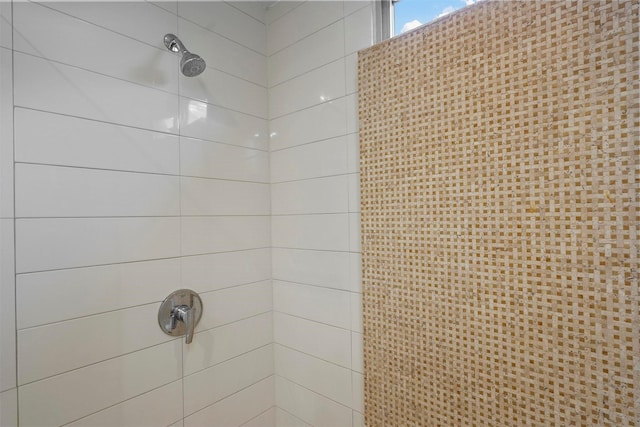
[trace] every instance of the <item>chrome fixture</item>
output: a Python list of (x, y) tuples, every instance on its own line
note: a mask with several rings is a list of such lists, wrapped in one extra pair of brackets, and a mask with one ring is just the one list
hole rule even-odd
[(169, 295), (161, 304), (158, 314), (158, 321), (161, 329), (167, 334), (173, 336), (178, 336), (185, 335), (185, 343), (190, 344), (193, 339), (195, 327), (202, 317), (202, 311), (203, 307), (202, 302), (198, 294), (191, 290), (187, 289), (181, 289)]
[(169, 33), (164, 36), (164, 44), (170, 51), (178, 53), (182, 56), (180, 63), (182, 73), (188, 77), (193, 77), (202, 73), (206, 67), (205, 61), (199, 56), (188, 51), (184, 45), (178, 38), (176, 35)]

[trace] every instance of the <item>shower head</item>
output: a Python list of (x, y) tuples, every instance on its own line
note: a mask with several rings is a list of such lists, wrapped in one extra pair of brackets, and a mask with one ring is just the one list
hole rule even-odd
[(182, 56), (180, 64), (182, 73), (188, 77), (193, 77), (202, 73), (206, 67), (205, 61), (198, 55), (189, 52), (181, 41), (173, 34), (166, 34), (164, 37), (164, 44), (170, 51), (179, 53)]

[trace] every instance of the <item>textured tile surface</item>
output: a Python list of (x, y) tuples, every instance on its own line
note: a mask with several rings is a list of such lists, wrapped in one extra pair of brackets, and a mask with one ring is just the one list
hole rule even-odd
[(636, 170), (638, 162), (638, 1), (528, 2), (485, 2), (359, 53), (359, 100), (361, 164), (366, 425), (556, 426), (560, 425), (635, 426), (640, 416), (640, 335), (638, 311)]

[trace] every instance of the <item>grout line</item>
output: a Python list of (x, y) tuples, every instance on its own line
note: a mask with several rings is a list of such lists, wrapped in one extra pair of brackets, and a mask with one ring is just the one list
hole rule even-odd
[[(301, 74), (295, 75), (279, 82), (273, 85), (268, 87), (268, 91), (276, 88), (291, 81), (304, 76), (320, 69), (324, 67), (335, 63), (339, 61), (345, 61), (345, 56), (341, 56), (337, 58), (328, 62), (323, 63), (320, 65), (303, 72)], [(345, 92), (346, 94), (346, 89)], [(347, 95), (342, 95), (345, 96)], [(337, 99), (339, 98), (334, 98)]]
[[(299, 417), (286, 410), (281, 407), (277, 406), (277, 401), (276, 403), (276, 408), (284, 412), (290, 416), (303, 423), (304, 423), (304, 426), (297, 426), (300, 427), (313, 427), (305, 421)], [(275, 375), (287, 381), (291, 381), (288, 379), (278, 375)]]
[(271, 185), (285, 184), (290, 183), (296, 183), (308, 181), (339, 177), (349, 177), (354, 175), (358, 175), (358, 172), (347, 172), (345, 173), (341, 173), (325, 175), (309, 177), (295, 179), (276, 181), (271, 182)]
[(34, 380), (20, 384), (19, 387), (23, 387), (29, 385), (65, 375), (75, 371), (83, 369), (103, 363), (109, 361), (124, 357), (156, 347), (162, 346), (182, 338), (183, 337), (167, 337), (168, 338), (162, 341), (130, 351), (113, 356), (83, 365), (74, 367), (74, 368), (53, 374)]
[(285, 380), (317, 395), (322, 397), (351, 411), (354, 409), (349, 406), (344, 404), (315, 390), (309, 388), (292, 380), (288, 378), (278, 374), (273, 374)]
[[(41, 328), (90, 318), (107, 315), (124, 311), (157, 305), (163, 301), (161, 300), (155, 300), (129, 306), (116, 308), (108, 310), (56, 320), (43, 323), (16, 328), (18, 332)], [(207, 294), (234, 289), (246, 286), (257, 285), (263, 283), (270, 282), (271, 278), (265, 278), (265, 279), (222, 287), (212, 290), (203, 291), (199, 294)], [(237, 322), (268, 313), (274, 311), (270, 309), (270, 310), (252, 315), (247, 317), (216, 325), (210, 328), (199, 330), (197, 333), (205, 332), (223, 326), (229, 325)]]
[[(187, 415), (185, 418), (189, 417), (208, 408), (229, 398), (258, 384), (272, 377), (275, 378), (275, 374), (272, 373), (265, 377), (259, 379), (255, 382), (219, 399), (208, 405), (198, 410)], [(256, 416), (242, 424), (240, 427), (248, 422), (250, 422), (254, 418), (258, 418)], [(271, 407), (258, 415), (259, 417), (263, 413), (271, 409)]]
[(271, 246), (271, 249), (276, 249), (295, 250), (315, 252), (327, 252), (332, 253), (355, 254), (361, 254), (361, 252), (354, 252), (347, 250), (324, 249), (312, 248), (293, 247), (281, 246)]
[[(346, 292), (346, 293), (358, 295), (362, 295), (362, 292), (355, 291), (346, 289), (329, 287), (320, 285), (307, 283), (303, 283), (298, 281), (294, 281), (275, 278), (271, 279), (271, 280), (279, 282), (283, 282), (288, 284), (318, 288), (325, 290), (334, 291)], [(287, 314), (289, 313), (284, 313)]]
[[(261, 52), (251, 47), (245, 45), (223, 34), (210, 29), (204, 26), (197, 22), (178, 14), (178, 18), (188, 22), (189, 23), (196, 26), (201, 29), (224, 39), (237, 45), (254, 53), (259, 55), (264, 58), (266, 63), (266, 52)], [(241, 12), (255, 20), (256, 19), (243, 12), (239, 11)], [(224, 1), (222, 2), (228, 5), (230, 5)], [(265, 26), (265, 35), (266, 33), (266, 24)], [(235, 8), (233, 9), (240, 10)], [(261, 21), (256, 20), (257, 22)], [(260, 24), (264, 25), (263, 23)]]
[(14, 382), (16, 401), (16, 405), (15, 409), (17, 425), (20, 425), (20, 398), (18, 378), (18, 332), (17, 328), (18, 316), (17, 283), (17, 229), (15, 217), (16, 210), (15, 171), (15, 155), (16, 149), (15, 126), (16, 109), (15, 104), (15, 65), (14, 32), (13, 26), (14, 16), (14, 3), (12, 0), (10, 5), (11, 25), (11, 48), (10, 52), (11, 56), (11, 114), (12, 114), (11, 121), (12, 156), (11, 160), (12, 172), (12, 194), (13, 200), (12, 215), (14, 218), (12, 221), (13, 243), (13, 284), (12, 282), (14, 296), (13, 300), (14, 320), (13, 330), (14, 360)]
[[(267, 51), (266, 55), (267, 59), (268, 59), (286, 49), (300, 42), (309, 37), (314, 35), (319, 32), (336, 23), (341, 20), (344, 20), (345, 16), (344, 15), (344, 7), (343, 12), (340, 17), (330, 22), (326, 25), (292, 42), (292, 43), (288, 44), (269, 54)], [(308, 3), (303, 1), (303, 3), (295, 7), (289, 12), (287, 12), (284, 16), (291, 12), (295, 9), (303, 4)], [(282, 17), (278, 18), (279, 19)]]
[[(282, 151), (289, 150), (313, 144), (320, 143), (332, 140), (336, 140), (341, 138), (348, 137), (353, 135), (358, 136), (358, 132), (353, 132), (341, 133), (325, 138), (310, 141), (285, 147), (272, 150), (271, 153), (274, 153)], [(314, 107), (304, 108), (307, 109)], [(300, 110), (298, 111), (304, 111)]]
[[(265, 32), (267, 24), (259, 19), (241, 9), (236, 6), (235, 6), (233, 1), (223, 0), (223, 2), (239, 11), (249, 17), (253, 19), (257, 22), (265, 26)], [(266, 10), (265, 8), (265, 12), (266, 14)]]
[[(291, 8), (283, 14), (272, 21), (268, 23), (266, 23), (267, 26), (271, 25), (281, 19), (285, 16), (289, 14), (306, 2), (308, 0), (300, 0), (300, 3)], [(281, 0), (271, 0), (271, 5), (269, 6), (268, 4), (267, 9), (267, 13), (272, 7), (276, 3), (280, 1)]]
[[(38, 1), (30, 0), (33, 3), (50, 10), (80, 21), (95, 27), (100, 28), (114, 34), (121, 36), (149, 47), (153, 48), (162, 52), (171, 54), (168, 50), (162, 47), (149, 43), (145, 41), (120, 32), (108, 27), (55, 8), (39, 0)], [(202, 26), (197, 23), (178, 15), (177, 16), (178, 19), (183, 19), (209, 32), (217, 35), (241, 47), (249, 50), (266, 58), (266, 53), (261, 53), (237, 41)], [(266, 88), (267, 87), (263, 85), (233, 74), (227, 71), (211, 66), (209, 67), (213, 69), (237, 78)], [(160, 8), (162, 10), (166, 13), (173, 15), (172, 13), (164, 9)], [(178, 79), (180, 75), (178, 71)], [(27, 52), (17, 51), (23, 53)]]
[[(238, 358), (268, 347), (274, 345), (273, 343), (267, 343), (240, 353), (211, 365), (201, 369), (199, 369), (188, 374), (184, 377), (185, 379), (201, 373), (208, 370), (215, 368), (222, 364)], [(214, 402), (214, 403), (218, 402), (219, 401)]]
[(66, 426), (99, 413), (124, 403), (142, 396), (153, 392), (177, 382), (181, 380), (179, 379), (167, 383), (153, 388), (137, 395), (131, 397), (124, 400), (100, 409), (99, 410), (70, 421), (61, 426)]
[(26, 221), (31, 220), (49, 220), (72, 219), (151, 219), (155, 218), (162, 219), (173, 218), (177, 219), (206, 218), (236, 218), (240, 217), (245, 218), (268, 218), (272, 216), (267, 213), (260, 213), (252, 214), (240, 213), (232, 214), (227, 213), (225, 214), (207, 214), (175, 215), (121, 215), (71, 216), (25, 216), (15, 217), (16, 220)]
[(16, 105), (14, 109), (21, 110), (25, 110), (48, 114), (56, 115), (75, 119), (84, 120), (126, 128), (149, 132), (156, 133), (169, 136), (178, 137), (180, 136), (177, 133), (167, 132), (145, 128), (124, 124), (102, 120), (88, 117), (77, 116), (60, 112), (45, 110), (40, 109), (26, 106), (22, 106)]
[[(208, 180), (212, 181), (233, 182), (266, 185), (270, 185), (270, 182), (266, 181), (257, 181), (216, 177), (212, 177), (193, 175), (182, 175), (179, 167), (178, 173), (167, 173), (143, 171), (136, 170), (116, 169), (78, 165), (61, 164), (37, 162), (20, 161), (14, 163), (17, 165), (33, 165), (50, 167), (99, 171), (114, 172), (118, 173), (147, 175), (164, 176), (180, 178), (186, 178)], [(178, 157), (180, 157), (180, 153), (178, 153)]]
[[(346, 99), (354, 95), (355, 93), (351, 94), (347, 94), (318, 103), (308, 106), (301, 108), (285, 113), (278, 116), (268, 118), (267, 120), (271, 121), (276, 120), (313, 108), (318, 107), (322, 105), (331, 103), (342, 99)], [(341, 134), (337, 136), (353, 134), (358, 132), (346, 132), (345, 134)], [(299, 144), (302, 145), (304, 144)]]
[(111, 266), (135, 263), (150, 262), (173, 260), (178, 260), (182, 258), (214, 255), (231, 253), (272, 249), (271, 245), (270, 246), (260, 247), (213, 252), (208, 252), (195, 254), (179, 255), (169, 257), (153, 258), (127, 261), (107, 263), (105, 264), (95, 264), (65, 267), (51, 269), (17, 272), (16, 275), (35, 274), (71, 270), (90, 268)]
[[(274, 410), (274, 408), (276, 408), (275, 404), (274, 404), (267, 409), (256, 416), (247, 421), (238, 427), (242, 427), (245, 426), (249, 423), (261, 416), (272, 410)], [(275, 375), (271, 375), (274, 376), (275, 378)], [(274, 400), (275, 402), (275, 397)]]
[[(200, 102), (218, 107), (230, 111), (243, 114), (249, 116), (263, 120), (269, 120), (269, 118), (260, 116), (250, 113), (230, 108), (224, 105), (210, 103), (205, 100), (186, 96), (179, 96), (178, 91), (174, 92), (170, 91), (154, 86), (145, 85), (137, 82), (124, 79), (120, 77), (102, 73), (94, 70), (48, 58), (30, 53), (15, 50), (14, 52), (27, 56), (41, 60), (88, 73), (123, 82), (143, 88), (160, 92), (167, 95), (175, 96)], [(234, 78), (245, 81), (268, 91), (268, 88), (241, 78), (227, 72), (215, 69), (218, 71)], [(21, 107), (29, 108), (29, 107), (15, 105)], [(68, 115), (74, 117), (80, 117), (78, 116)], [(39, 110), (43, 112), (48, 110)], [(179, 81), (177, 86), (179, 87)]]
[[(337, 329), (348, 332), (356, 332), (352, 330), (352, 329), (334, 325), (305, 317), (274, 309), (273, 312), (283, 315), (292, 317), (298, 319), (303, 320), (328, 327)], [(335, 364), (339, 366), (343, 366), (336, 363), (326, 360), (327, 362)], [(313, 356), (318, 358), (318, 356)], [(345, 369), (350, 369), (349, 367)], [(349, 315), (351, 314), (349, 311)]]

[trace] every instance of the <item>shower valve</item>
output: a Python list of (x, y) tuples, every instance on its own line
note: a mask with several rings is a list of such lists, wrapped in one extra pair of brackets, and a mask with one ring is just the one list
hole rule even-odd
[(191, 290), (187, 289), (181, 289), (170, 294), (163, 302), (160, 307), (158, 314), (158, 321), (161, 329), (167, 334), (173, 336), (178, 336), (185, 335), (185, 343), (190, 344), (193, 339), (195, 327), (199, 321), (202, 315), (202, 302), (198, 294)]

